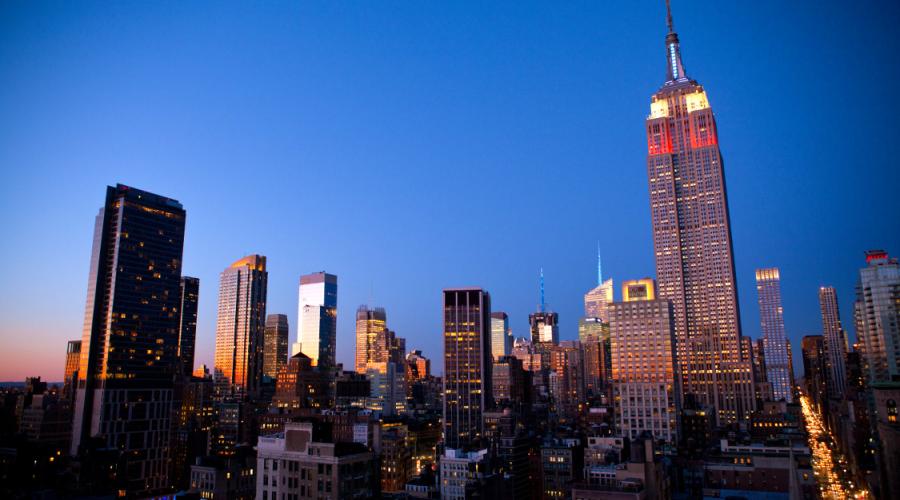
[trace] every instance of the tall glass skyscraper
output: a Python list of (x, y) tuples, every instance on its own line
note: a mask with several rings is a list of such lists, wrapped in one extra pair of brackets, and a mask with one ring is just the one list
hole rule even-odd
[(356, 318), (356, 345), (355, 368), (358, 373), (365, 373), (368, 362), (387, 362), (388, 352), (388, 338), (386, 334), (386, 313), (384, 309), (379, 307), (373, 308), (363, 305), (358, 308)]
[(301, 276), (299, 287), (298, 322), (298, 342), (292, 347), (292, 355), (298, 352), (302, 352), (311, 358), (314, 366), (330, 367), (335, 365), (336, 359), (336, 326), (337, 304), (337, 277), (324, 271)]
[(651, 99), (650, 114), (647, 119), (649, 192), (659, 297), (673, 302), (678, 363), (682, 371), (684, 393), (694, 396), (698, 404), (715, 407), (719, 422), (726, 423), (743, 419), (753, 407), (752, 377), (750, 364), (742, 358), (740, 322), (725, 179), (714, 116), (704, 88), (686, 75), (681, 55), (678, 36), (674, 31), (670, 12), (666, 40), (666, 81)]
[(491, 335), (492, 355), (495, 361), (501, 357), (510, 355), (512, 350), (513, 338), (510, 331), (508, 315), (504, 312), (491, 312)]
[(763, 345), (766, 367), (766, 379), (771, 385), (773, 399), (777, 401), (784, 400), (789, 403), (793, 402), (793, 393), (791, 382), (789, 351), (784, 325), (780, 288), (780, 274), (778, 268), (756, 269), (756, 279), (760, 312), (761, 329), (763, 336)]
[(266, 319), (264, 344), (263, 375), (267, 376), (273, 379), (277, 378), (277, 373), (287, 362), (287, 357), (289, 338), (289, 328), (287, 315), (281, 314), (269, 314)]
[(199, 298), (199, 278), (183, 276), (181, 280), (181, 291), (179, 313), (180, 313), (178, 357), (183, 375), (187, 377), (191, 376), (193, 369), (196, 338), (197, 321)]
[(263, 364), (263, 345), (266, 311), (267, 282), (266, 257), (258, 255), (249, 255), (235, 262), (223, 271), (220, 276), (214, 369), (214, 380), (219, 397), (256, 395), (260, 386)]
[(860, 270), (855, 307), (855, 324), (860, 346), (867, 370), (866, 380), (869, 384), (900, 381), (900, 264), (896, 258), (892, 258), (883, 250), (866, 251), (867, 266)]
[(92, 437), (99, 437), (106, 447), (120, 450), (123, 463), (118, 470), (118, 480), (129, 496), (147, 496), (171, 486), (167, 478), (170, 419), (172, 412), (174, 378), (178, 363), (182, 257), (186, 210), (175, 200), (119, 184), (107, 188), (105, 203), (96, 219), (90, 268), (73, 428), (72, 453), (77, 455)]
[(465, 448), (483, 436), (483, 414), (493, 402), (492, 391), (492, 364), (490, 326), (490, 295), (481, 288), (460, 288), (456, 289), (444, 289), (443, 294), (444, 341), (444, 379), (443, 442), (447, 448)]

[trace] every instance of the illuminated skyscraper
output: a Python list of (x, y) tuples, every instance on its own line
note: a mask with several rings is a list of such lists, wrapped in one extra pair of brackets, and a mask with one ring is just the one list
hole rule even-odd
[(650, 113), (647, 119), (649, 192), (659, 297), (673, 302), (678, 363), (682, 371), (684, 392), (695, 395), (699, 404), (714, 406), (720, 423), (742, 420), (753, 406), (752, 368), (741, 356), (739, 311), (725, 179), (714, 117), (705, 91), (699, 83), (687, 77), (681, 57), (678, 36), (674, 31), (670, 12), (666, 39), (667, 77), (661, 88), (652, 96)]
[(358, 308), (356, 318), (356, 358), (355, 362), (356, 372), (365, 373), (367, 363), (374, 362), (383, 362), (387, 361), (388, 349), (386, 330), (386, 311), (382, 308), (373, 308), (363, 305)]
[(896, 258), (890, 258), (886, 252), (881, 250), (866, 251), (867, 266), (861, 269), (859, 281), (857, 285), (857, 298), (855, 306), (856, 329), (864, 365), (867, 369), (865, 375), (867, 384), (900, 381), (900, 265)]
[(249, 255), (233, 263), (220, 274), (214, 367), (214, 380), (218, 396), (231, 396), (256, 395), (261, 381), (263, 362), (263, 346), (266, 311), (267, 281), (266, 257), (258, 255)]
[(122, 459), (118, 478), (128, 496), (149, 496), (168, 487), (169, 432), (178, 349), (180, 284), (185, 222), (185, 211), (178, 201), (122, 185), (107, 188), (105, 204), (96, 219), (89, 277), (71, 450), (75, 454), (94, 436), (100, 437), (108, 448), (120, 450)]
[(67, 348), (64, 373), (64, 384), (61, 398), (73, 405), (75, 399), (76, 389), (78, 382), (78, 373), (80, 361), (81, 346), (82, 340), (75, 340), (67, 342)]
[(189, 378), (193, 370), (196, 336), (199, 293), (199, 278), (183, 276), (181, 280), (179, 336), (178, 346), (179, 344), (178, 356), (183, 375)]
[(528, 315), (531, 333), (531, 340), (535, 345), (542, 343), (555, 345), (559, 343), (558, 313), (552, 312), (539, 311)]
[(495, 361), (501, 357), (510, 355), (512, 350), (513, 340), (509, 327), (508, 315), (504, 312), (491, 312), (491, 336), (492, 354)]
[(637, 438), (645, 431), (652, 433), (654, 438), (673, 445), (677, 442), (678, 424), (680, 409), (680, 392), (675, 353), (675, 342), (673, 322), (673, 307), (668, 299), (656, 299), (653, 280), (649, 279), (623, 282), (623, 302), (614, 302), (610, 308), (610, 343), (612, 366), (612, 378), (617, 426), (620, 434), (631, 439)]
[(287, 355), (289, 339), (289, 327), (287, 315), (281, 314), (269, 314), (266, 319), (263, 347), (263, 375), (276, 379), (278, 372), (287, 362)]
[(293, 345), (292, 354), (302, 352), (311, 358), (314, 366), (331, 367), (335, 365), (336, 355), (337, 281), (337, 276), (323, 272), (301, 276), (299, 286), (298, 325), (298, 342)]
[(483, 414), (493, 402), (492, 391), (492, 364), (490, 326), (490, 295), (481, 288), (444, 289), (443, 296), (444, 330), (444, 379), (443, 440), (445, 447), (455, 449), (468, 447), (483, 435)]
[(774, 400), (779, 401), (783, 399), (789, 403), (793, 402), (788, 345), (785, 333), (780, 288), (780, 277), (778, 268), (756, 269), (756, 279), (760, 312), (760, 318), (766, 367), (766, 378), (771, 385)]
[(602, 269), (600, 260), (599, 247), (598, 250), (598, 277), (597, 286), (584, 295), (584, 299), (585, 317), (592, 318), (600, 318), (603, 323), (609, 323), (608, 307), (614, 300), (613, 280), (611, 278), (604, 281), (602, 275)]
[(819, 288), (819, 300), (822, 318), (827, 386), (828, 398), (840, 398), (846, 389), (846, 377), (845, 364), (848, 348), (848, 343), (846, 335), (841, 323), (837, 296), (835, 288), (828, 286), (824, 286)]

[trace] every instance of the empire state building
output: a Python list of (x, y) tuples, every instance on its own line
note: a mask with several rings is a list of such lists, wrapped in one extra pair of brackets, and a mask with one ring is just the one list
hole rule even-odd
[(674, 307), (677, 358), (686, 403), (715, 408), (718, 422), (724, 424), (743, 420), (753, 408), (753, 386), (750, 361), (742, 358), (740, 321), (729, 215), (722, 157), (720, 153), (715, 119), (704, 87), (686, 75), (667, 0), (668, 33), (665, 40), (667, 65), (667, 80), (651, 98), (651, 110), (646, 122), (648, 142), (648, 170), (651, 213), (659, 297), (671, 300)]

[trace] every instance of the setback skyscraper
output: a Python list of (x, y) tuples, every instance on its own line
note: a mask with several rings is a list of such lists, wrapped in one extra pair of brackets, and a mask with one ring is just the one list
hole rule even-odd
[(175, 200), (119, 184), (107, 188), (105, 204), (96, 219), (90, 268), (71, 450), (76, 455), (94, 436), (101, 437), (105, 447), (122, 452), (118, 480), (128, 496), (146, 496), (169, 487), (168, 474), (169, 432), (179, 340), (181, 269), (186, 214), (181, 204)]
[(867, 266), (860, 270), (855, 307), (855, 315), (856, 329), (861, 352), (867, 368), (866, 380), (869, 384), (900, 381), (900, 265), (896, 258), (890, 258), (884, 250), (873, 250), (866, 252)]
[(263, 375), (275, 379), (279, 370), (287, 363), (287, 355), (289, 339), (289, 328), (287, 315), (281, 314), (269, 314), (266, 319), (263, 348), (264, 352), (263, 357)]
[(324, 271), (301, 276), (299, 287), (298, 320), (298, 342), (293, 345), (292, 354), (302, 352), (311, 358), (314, 366), (333, 367), (336, 359), (337, 280), (337, 276), (323, 272)]
[(780, 288), (780, 274), (778, 268), (756, 269), (756, 279), (760, 312), (760, 318), (766, 367), (766, 378), (771, 385), (774, 400), (779, 401), (783, 399), (789, 403), (793, 402), (793, 393), (791, 383), (792, 378), (789, 372), (789, 351), (785, 333)]
[(185, 377), (190, 377), (193, 370), (196, 336), (199, 293), (199, 278), (183, 276), (181, 280), (181, 290), (179, 311), (180, 315), (179, 329), (178, 356), (182, 372)]
[(673, 302), (678, 364), (682, 372), (684, 393), (694, 395), (698, 403), (715, 407), (719, 421), (725, 423), (743, 419), (753, 406), (752, 367), (741, 357), (740, 322), (725, 179), (714, 116), (704, 89), (698, 82), (687, 77), (681, 57), (678, 37), (673, 28), (670, 11), (666, 38), (667, 78), (662, 87), (652, 96), (650, 114), (647, 119), (649, 192), (659, 297)]
[(460, 288), (456, 289), (444, 289), (443, 294), (444, 341), (444, 382), (443, 439), (445, 447), (455, 449), (468, 447), (483, 435), (483, 413), (493, 401), (492, 392), (492, 363), (490, 327), (490, 295), (481, 288)]
[(266, 257), (258, 255), (249, 255), (235, 262), (220, 274), (214, 369), (214, 382), (219, 396), (256, 396), (261, 381), (263, 362), (263, 345), (266, 311), (267, 282)]

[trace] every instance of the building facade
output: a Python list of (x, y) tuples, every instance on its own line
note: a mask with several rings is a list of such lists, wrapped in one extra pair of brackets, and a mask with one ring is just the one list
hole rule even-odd
[(672, 445), (677, 444), (680, 412), (680, 389), (675, 351), (673, 308), (669, 300), (656, 298), (651, 279), (623, 283), (623, 302), (614, 302), (610, 308), (610, 341), (612, 377), (617, 428), (621, 435), (634, 440), (648, 430), (656, 440)]
[(771, 386), (774, 400), (778, 401), (782, 399), (789, 403), (793, 402), (792, 376), (790, 372), (790, 355), (784, 327), (783, 310), (780, 287), (780, 274), (778, 268), (756, 269), (756, 278), (761, 326), (765, 355), (766, 377)]
[(289, 327), (287, 315), (281, 314), (269, 314), (266, 318), (263, 347), (263, 375), (275, 379), (281, 367), (285, 365), (287, 361), (288, 346), (289, 340)]
[(337, 277), (324, 271), (301, 276), (299, 287), (298, 320), (298, 342), (292, 347), (292, 355), (298, 352), (302, 352), (311, 358), (316, 366), (334, 366), (335, 362), (337, 309)]
[(861, 351), (867, 367), (866, 376), (868, 384), (900, 381), (900, 265), (896, 258), (890, 258), (886, 252), (879, 250), (866, 252), (867, 267), (861, 269), (857, 290), (857, 299), (855, 305), (855, 315), (856, 329)]
[(826, 358), (828, 396), (832, 398), (839, 399), (846, 389), (846, 371), (845, 366), (848, 349), (848, 341), (840, 319), (837, 294), (835, 288), (830, 286), (822, 286), (818, 293), (823, 327), (822, 331)]
[(446, 447), (456, 449), (468, 447), (482, 437), (483, 429), (482, 413), (492, 404), (492, 364), (490, 326), (490, 296), (485, 290), (478, 288), (461, 288), (443, 290), (444, 340), (444, 368), (443, 439)]
[(512, 350), (513, 338), (509, 326), (509, 319), (507, 313), (503, 312), (491, 312), (491, 338), (492, 354), (495, 361), (503, 356), (509, 356)]
[(178, 357), (181, 367), (181, 373), (186, 377), (191, 376), (193, 370), (195, 349), (199, 300), (199, 278), (185, 276), (181, 277), (180, 303), (179, 310), (180, 317), (179, 326)]
[(722, 157), (719, 148), (715, 119), (704, 87), (686, 75), (680, 52), (680, 45), (669, 15), (669, 31), (665, 39), (667, 67), (667, 80), (652, 97), (650, 113), (646, 121), (650, 207), (659, 297), (673, 302), (678, 364), (681, 368), (683, 390), (704, 405), (714, 406), (719, 420), (724, 423), (740, 421), (753, 406), (753, 391), (750, 365), (741, 356), (741, 330), (729, 213)]
[(168, 487), (168, 444), (179, 336), (179, 305), (185, 220), (185, 211), (178, 201), (119, 184), (107, 188), (105, 204), (96, 219), (88, 287), (85, 321), (81, 346), (71, 452), (76, 455), (91, 437), (100, 437), (107, 447), (121, 450), (125, 466), (120, 469), (118, 481), (130, 495), (146, 495)]
[(263, 365), (263, 345), (266, 311), (267, 282), (266, 257), (258, 255), (249, 255), (234, 262), (220, 274), (214, 367), (214, 381), (220, 397), (254, 395), (259, 391)]

